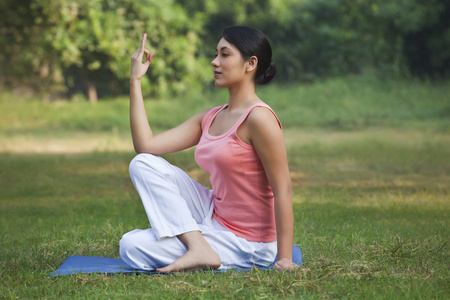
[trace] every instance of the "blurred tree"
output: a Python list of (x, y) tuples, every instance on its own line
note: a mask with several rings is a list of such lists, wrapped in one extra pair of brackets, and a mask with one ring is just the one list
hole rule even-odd
[[(420, 24), (416, 22), (414, 27), (405, 32), (402, 46), (404, 55), (407, 62), (407, 66), (413, 75), (424, 77), (448, 77), (450, 73), (450, 0), (443, 1), (421, 1), (422, 6), (426, 9), (421, 10), (422, 16)], [(403, 28), (402, 24), (398, 24)]]
[(222, 30), (227, 26), (240, 24), (257, 27), (267, 35), (274, 49), (274, 59), (278, 66), (278, 80), (291, 81), (308, 81), (331, 76), (361, 72), (367, 68), (373, 68), (381, 75), (393, 74), (398, 75), (418, 74), (423, 72), (443, 74), (448, 70), (449, 44), (450, 37), (448, 12), (449, 0), (316, 0), (231, 0), (224, 2), (204, 0), (178, 0), (187, 10), (191, 16), (204, 11), (207, 21), (201, 36), (207, 45), (206, 49), (213, 49)]
[(149, 34), (148, 46), (155, 54), (152, 68), (143, 81), (143, 91), (154, 96), (181, 93), (189, 89), (201, 89), (211, 80), (210, 63), (223, 28), (233, 25), (247, 25), (262, 29), (272, 43), (278, 74), (274, 81), (309, 81), (332, 76), (362, 72), (368, 68), (375, 69), (380, 75), (449, 76), (450, 48), (450, 0), (233, 0), (223, 1), (201, 0), (140, 0), (23, 0), (19, 2), (12, 0), (2, 0), (0, 4), (0, 45), (3, 49), (0, 53), (0, 83), (12, 86), (24, 85), (51, 95), (72, 95), (82, 90), (93, 102), (98, 96), (127, 94), (130, 56), (138, 46), (142, 32)]
[[(2, 17), (0, 19), (0, 45), (2, 49), (0, 53), (0, 78), (3, 83), (9, 86), (30, 87), (34, 89), (46, 84), (49, 79), (52, 59), (44, 63), (42, 59), (42, 53), (48, 50), (42, 47), (39, 35), (43, 28), (36, 23), (33, 11), (30, 8), (32, 0), (26, 0), (18, 2), (11, 0), (0, 1), (0, 13)], [(50, 59), (52, 54), (48, 53)]]
[(189, 88), (202, 86), (208, 78), (208, 63), (196, 53), (200, 43), (197, 32), (202, 23), (188, 17), (183, 8), (172, 1), (145, 0), (141, 1), (123, 0), (110, 1), (102, 0), (59, 0), (55, 1), (37, 0), (22, 1), (18, 8), (15, 1), (7, 0), (0, 5), (0, 10), (11, 12), (11, 16), (0, 21), (0, 27), (3, 33), (0, 44), (8, 46), (0, 57), (2, 65), (11, 66), (2, 70), (3, 80), (10, 84), (24, 82), (34, 88), (54, 92), (75, 93), (81, 87), (92, 102), (96, 101), (98, 88), (105, 94), (115, 94), (124, 93), (128, 88), (129, 65), (130, 57), (139, 45), (142, 33), (147, 32), (149, 36), (149, 47), (156, 53), (151, 72), (143, 81), (144, 91), (150, 94), (159, 95), (182, 92)]

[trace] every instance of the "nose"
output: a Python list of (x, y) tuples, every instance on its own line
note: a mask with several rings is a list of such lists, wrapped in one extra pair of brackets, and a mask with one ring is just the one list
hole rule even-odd
[(212, 60), (211, 63), (212, 66), (217, 67), (218, 65), (218, 56), (216, 56), (215, 59)]

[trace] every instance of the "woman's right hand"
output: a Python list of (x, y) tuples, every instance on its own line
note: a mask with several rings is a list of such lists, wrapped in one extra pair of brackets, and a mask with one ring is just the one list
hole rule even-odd
[[(141, 45), (131, 57), (131, 63), (130, 80), (139, 80), (144, 76), (148, 69), (153, 57), (153, 54), (148, 51), (145, 47), (146, 39), (147, 39), (147, 35), (145, 32), (142, 37)], [(144, 53), (146, 58), (145, 62), (142, 63)]]

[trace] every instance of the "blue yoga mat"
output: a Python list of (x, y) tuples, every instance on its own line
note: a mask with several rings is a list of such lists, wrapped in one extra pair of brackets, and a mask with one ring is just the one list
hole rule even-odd
[[(127, 265), (122, 259), (118, 258), (83, 256), (69, 256), (58, 269), (50, 273), (50, 277), (55, 277), (59, 276), (72, 275), (82, 273), (101, 273), (105, 274), (124, 273), (134, 273), (155, 274), (159, 274), (159, 272), (142, 270), (136, 270)], [(302, 252), (300, 248), (294, 245), (292, 254), (294, 263), (299, 265), (302, 264)], [(257, 269), (268, 269), (272, 268), (273, 264), (269, 266)], [(236, 269), (234, 270), (243, 271), (250, 270), (252, 269)], [(214, 272), (223, 272), (227, 270), (217, 270)], [(276, 257), (274, 263), (277, 259)]]

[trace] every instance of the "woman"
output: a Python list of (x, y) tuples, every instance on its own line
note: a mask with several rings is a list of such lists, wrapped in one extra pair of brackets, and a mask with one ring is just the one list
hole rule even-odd
[[(141, 44), (131, 59), (130, 92), (130, 120), (133, 143), (138, 154), (130, 164), (130, 176), (142, 200), (152, 228), (144, 230), (134, 230), (124, 235), (120, 243), (121, 258), (134, 268), (164, 272), (187, 270), (264, 266), (271, 264), (278, 252), (278, 259), (274, 266), (278, 270), (294, 269), (295, 265), (292, 260), (293, 218), (291, 184), (281, 126), (274, 112), (255, 93), (255, 84), (265, 84), (272, 79), (276, 71), (275, 64), (271, 61), (272, 50), (264, 34), (253, 28), (237, 26), (225, 29), (216, 49), (216, 57), (211, 63), (214, 68), (215, 86), (229, 89), (229, 104), (199, 112), (177, 127), (159, 134), (153, 134), (144, 108), (140, 80), (148, 70), (153, 56), (145, 47), (147, 35), (143, 35)], [(209, 190), (190, 178), (181, 170), (158, 156), (182, 150), (196, 145), (195, 158), (200, 167), (209, 173), (213, 190)], [(142, 63), (143, 54), (147, 59)]]

